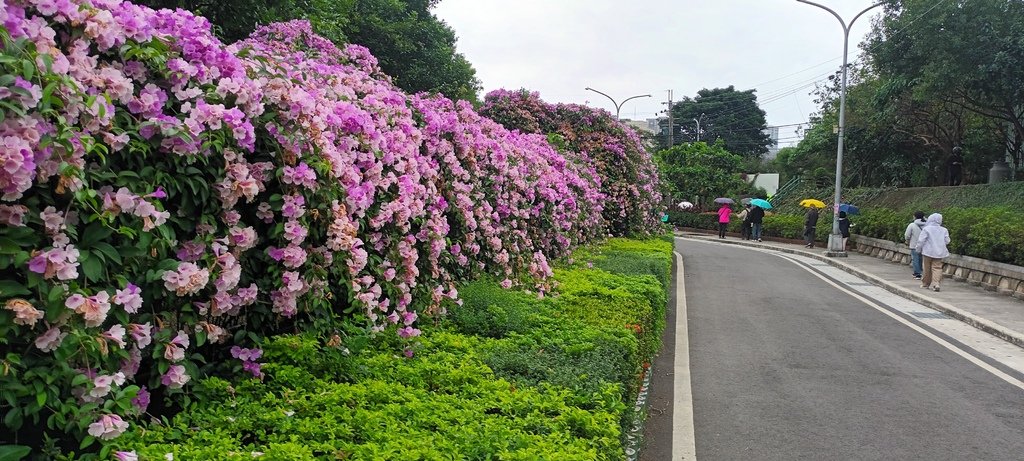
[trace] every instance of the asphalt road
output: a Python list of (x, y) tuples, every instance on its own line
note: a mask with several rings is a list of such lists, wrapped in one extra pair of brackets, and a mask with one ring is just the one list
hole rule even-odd
[[(696, 453), (699, 460), (823, 459), (836, 460), (1024, 460), (1024, 391), (983, 369), (914, 330), (815, 277), (801, 267), (778, 256), (736, 247), (686, 240), (676, 242), (684, 260), (690, 372)], [(665, 436), (657, 436), (657, 444), (642, 459), (672, 459), (664, 447)], [(648, 432), (657, 435), (663, 425)]]

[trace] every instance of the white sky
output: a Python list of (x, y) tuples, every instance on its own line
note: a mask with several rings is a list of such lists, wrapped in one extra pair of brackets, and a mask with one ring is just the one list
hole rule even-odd
[[(546, 102), (585, 103), (614, 112), (613, 103), (603, 96), (583, 89), (590, 86), (620, 101), (637, 94), (650, 94), (654, 97), (635, 99), (622, 106), (622, 119), (651, 119), (664, 108), (668, 89), (674, 90), (674, 100), (695, 96), (698, 89), (733, 86), (740, 90), (755, 88), (769, 125), (785, 125), (805, 122), (817, 108), (809, 95), (815, 81), (823, 80), (842, 65), (843, 35), (839, 22), (825, 10), (791, 0), (442, 0), (433, 12), (453, 28), (459, 38), (457, 49), (473, 64), (486, 92), (497, 88), (537, 90)], [(856, 20), (850, 36), (850, 62), (859, 54), (858, 45), (870, 29), (870, 20), (881, 11), (881, 6)], [(816, 0), (838, 12), (847, 21), (874, 2), (869, 0)], [(795, 145), (794, 127), (780, 128), (780, 147)]]

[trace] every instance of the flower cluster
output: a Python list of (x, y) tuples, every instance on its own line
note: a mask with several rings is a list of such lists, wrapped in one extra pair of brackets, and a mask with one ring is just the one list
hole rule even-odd
[[(560, 111), (583, 114), (578, 150), (555, 149), (544, 135), (513, 131), (477, 113), (468, 103), (421, 95), (409, 96), (396, 88), (364, 47), (337, 48), (301, 21), (265, 26), (247, 40), (226, 47), (211, 33), (209, 21), (182, 10), (154, 10), (119, 0), (7, 0), (0, 8), (6, 30), (17, 46), (3, 51), (0, 98), (14, 108), (0, 122), (0, 237), (5, 243), (0, 262), (11, 274), (4, 286), (0, 323), (15, 350), (28, 350), (13, 373), (0, 375), (0, 388), (29, 369), (60, 390), (47, 405), (89, 423), (87, 433), (104, 440), (116, 437), (130, 424), (124, 418), (144, 412), (152, 397), (173, 398), (198, 373), (196, 348), (207, 360), (233, 356), (254, 377), (261, 377), (260, 350), (231, 345), (233, 339), (306, 328), (326, 337), (338, 337), (339, 321), (365, 320), (369, 330), (394, 329), (403, 339), (420, 335), (415, 322), (458, 301), (457, 284), (488, 273), (503, 280), (503, 286), (533, 282), (543, 294), (551, 274), (548, 259), (566, 256), (577, 246), (615, 231), (651, 228), (643, 213), (653, 207), (656, 175), (637, 148), (636, 137), (623, 137), (619, 126), (580, 109), (540, 110), (529, 131), (542, 133)], [(625, 168), (611, 164), (612, 151), (623, 155)], [(37, 403), (38, 395), (27, 393), (16, 398)]]
[(607, 111), (574, 104), (550, 104), (543, 102), (537, 92), (496, 90), (487, 94), (480, 113), (504, 124), (509, 128), (535, 133), (556, 133), (561, 136), (571, 156), (573, 152), (590, 157), (589, 164), (602, 179), (602, 191), (605, 195), (604, 214), (608, 230), (615, 235), (644, 235), (656, 232), (659, 227), (658, 210), (661, 200), (656, 166), (651, 155), (645, 150), (639, 137), (633, 129), (619, 122)]

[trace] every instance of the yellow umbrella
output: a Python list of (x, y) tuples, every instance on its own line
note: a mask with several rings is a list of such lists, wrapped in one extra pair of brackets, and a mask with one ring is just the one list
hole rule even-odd
[(801, 207), (807, 207), (824, 208), (826, 207), (825, 203), (819, 200), (815, 199), (804, 199), (799, 203)]

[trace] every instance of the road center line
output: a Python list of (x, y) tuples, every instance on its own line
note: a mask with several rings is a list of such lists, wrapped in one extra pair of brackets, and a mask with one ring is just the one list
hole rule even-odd
[(676, 461), (681, 460), (696, 460), (695, 439), (688, 342), (688, 332), (685, 285), (682, 255), (678, 252), (674, 252), (676, 261), (676, 312), (674, 366), (673, 415), (672, 459)]

